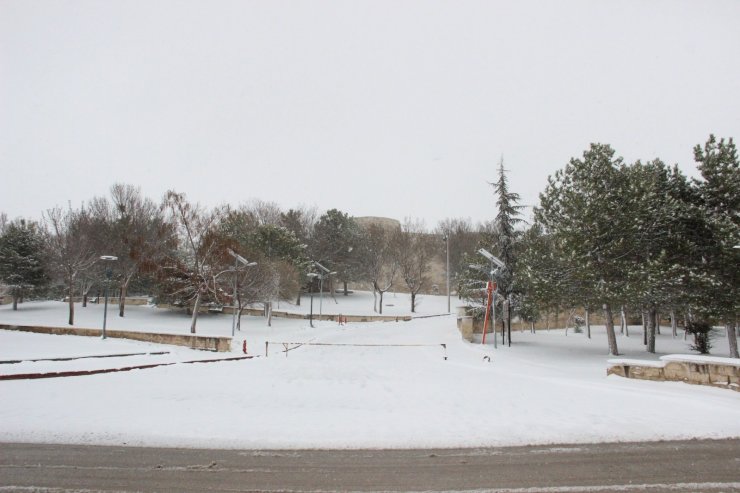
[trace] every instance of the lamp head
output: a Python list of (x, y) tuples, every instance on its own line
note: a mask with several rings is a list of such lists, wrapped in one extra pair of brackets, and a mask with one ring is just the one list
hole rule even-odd
[(486, 250), (482, 248), (480, 248), (477, 252), (486, 258), (500, 268), (503, 268), (505, 265), (502, 261)]

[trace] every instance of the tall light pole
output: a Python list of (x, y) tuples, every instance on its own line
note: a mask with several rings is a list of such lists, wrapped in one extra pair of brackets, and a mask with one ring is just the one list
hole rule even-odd
[(323, 294), (323, 281), (325, 277), (329, 277), (337, 272), (331, 271), (319, 263), (314, 260), (313, 264), (321, 270), (321, 271), (318, 275), (320, 283), (320, 301), (319, 312), (320, 318), (322, 314)]
[(310, 327), (313, 328), (313, 279), (314, 279), (320, 275), (316, 273), (311, 272), (306, 275), (311, 279), (310, 287), (309, 285), (310, 301), (310, 312), (309, 317)]
[(450, 273), (449, 250), (449, 233), (447, 233), (444, 238), (446, 245), (446, 281), (447, 301), (447, 305), (448, 313), (451, 313), (450, 290)]
[[(478, 253), (487, 259), (491, 264), (490, 277), (491, 287), (493, 288), (494, 280), (494, 274), (496, 270), (505, 268), (505, 263), (486, 250), (482, 248), (480, 248), (477, 253)], [(496, 322), (495, 315), (496, 289), (493, 289), (493, 303), (492, 302), (493, 312), (493, 325), (494, 343), (496, 347), (496, 332), (495, 328)], [(494, 270), (494, 266), (498, 268)], [(502, 338), (503, 336), (503, 330), (502, 332)], [(502, 344), (504, 342), (502, 339)]]
[[(106, 282), (105, 293), (104, 314), (102, 330), (102, 339), (106, 339), (107, 312), (110, 282), (112, 277), (112, 271), (109, 265), (106, 269)], [(109, 255), (104, 255), (99, 258), (105, 262), (118, 261), (118, 257)]]
[(238, 280), (238, 267), (240, 263), (246, 267), (250, 267), (258, 264), (255, 262), (250, 262), (235, 252), (231, 248), (226, 251), (235, 259), (234, 270), (234, 288), (232, 304), (233, 305), (232, 318), (232, 337), (234, 337), (235, 333), (237, 309), (237, 294), (238, 288), (237, 284)]

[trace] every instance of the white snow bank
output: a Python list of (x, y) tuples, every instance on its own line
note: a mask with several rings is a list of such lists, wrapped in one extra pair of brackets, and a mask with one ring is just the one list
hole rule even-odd
[(610, 359), (606, 361), (610, 364), (615, 365), (642, 366), (646, 367), (663, 368), (665, 365), (665, 363), (661, 361), (657, 361), (634, 359)]
[(740, 359), (734, 358), (721, 357), (687, 354), (671, 354), (669, 355), (661, 356), (660, 359), (664, 361), (684, 362), (688, 362), (704, 364), (719, 364), (740, 367)]
[[(232, 357), (241, 354), (242, 342), (247, 339), (249, 352), (260, 356), (249, 360), (192, 365), (176, 364), (152, 369), (69, 378), (0, 381), (0, 441), (242, 448), (251, 449), (465, 447), (671, 439), (740, 437), (740, 394), (727, 390), (669, 382), (655, 382), (606, 377), (609, 356), (604, 328), (593, 327), (593, 337), (556, 330), (534, 333), (514, 331), (512, 347), (465, 343), (460, 337), (454, 315), (408, 322), (339, 324), (301, 320), (274, 319), (270, 328), (261, 317), (246, 317), (234, 343)], [(170, 361), (183, 362), (199, 354), (209, 359), (215, 354), (132, 341), (0, 331), (0, 360), (140, 352), (169, 351)], [(109, 328), (187, 333), (190, 319), (183, 313), (131, 306), (123, 319), (109, 313)], [(24, 303), (18, 313), (0, 305), (0, 323), (63, 324), (66, 318), (65, 304), (52, 303)], [(314, 342), (342, 344), (429, 344), (433, 347), (302, 346), (285, 353), (281, 344), (271, 344), (268, 358), (263, 354), (265, 341)], [(198, 332), (213, 335), (231, 335), (230, 315), (204, 315), (199, 321)], [(618, 341), (625, 359), (658, 361), (659, 356), (646, 353), (640, 337), (620, 337)], [(658, 336), (657, 347), (663, 354), (688, 352), (688, 343), (665, 334)], [(102, 320), (102, 306), (77, 310), (80, 325), (96, 327)], [(153, 354), (120, 358), (128, 365), (152, 361)], [(56, 362), (34, 362), (37, 372), (55, 368)], [(728, 355), (728, 349), (717, 340), (716, 355)], [(439, 344), (446, 344), (448, 359), (444, 360)], [(0, 373), (10, 367), (2, 363)]]

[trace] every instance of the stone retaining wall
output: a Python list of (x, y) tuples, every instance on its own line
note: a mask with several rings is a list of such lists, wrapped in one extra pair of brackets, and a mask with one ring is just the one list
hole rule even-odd
[[(348, 323), (363, 322), (389, 322), (410, 321), (412, 316), (374, 315), (347, 315), (341, 314)], [(272, 316), (277, 318), (298, 319), (309, 320), (309, 314), (296, 313), (277, 310), (272, 310)], [(320, 321), (338, 321), (339, 314), (323, 314), (313, 313), (313, 320)], [(243, 314), (255, 316), (264, 316), (264, 309), (247, 308), (243, 310)], [(166, 304), (160, 304), (156, 307), (164, 309), (184, 310), (187, 308)], [(220, 313), (233, 315), (233, 307), (229, 306), (224, 306), (216, 310)], [(211, 308), (205, 306), (200, 308), (199, 313), (205, 313), (212, 311), (216, 311)]]
[[(472, 342), (474, 338), (474, 334), (483, 334), (484, 320), (475, 319), (473, 316), (467, 315), (458, 315), (457, 320), (457, 326), (460, 331), (462, 338), (467, 341)], [(492, 321), (489, 321), (489, 325), (486, 334), (492, 334), (494, 329)], [(500, 332), (500, 323), (498, 329)]]
[[(231, 348), (231, 338), (226, 337), (204, 336), (189, 334), (173, 334), (111, 330), (106, 329), (106, 336), (112, 338), (118, 338), (188, 347), (195, 349), (223, 352), (228, 352)], [(0, 324), (0, 329), (59, 335), (74, 335), (79, 336), (102, 337), (102, 329), (62, 327), (24, 326)]]
[(609, 360), (610, 366), (607, 370), (607, 375), (617, 375), (628, 378), (658, 381), (677, 381), (686, 383), (719, 387), (740, 391), (740, 360), (729, 358), (703, 358), (696, 356), (675, 355), (661, 356), (661, 361), (617, 360)]
[[(125, 305), (138, 306), (147, 305), (149, 301), (148, 298), (143, 298), (139, 297), (131, 298), (127, 297), (125, 300)], [(104, 304), (104, 297), (88, 296), (87, 304)], [(108, 303), (110, 305), (117, 305), (119, 302), (119, 298), (116, 296), (109, 296)], [(73, 299), (75, 303), (83, 303), (83, 297), (79, 296), (75, 296)], [(63, 300), (66, 303), (70, 299), (66, 296)]]

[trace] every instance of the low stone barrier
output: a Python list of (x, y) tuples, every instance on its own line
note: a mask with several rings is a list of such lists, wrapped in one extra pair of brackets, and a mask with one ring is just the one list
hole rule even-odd
[[(474, 334), (483, 334), (484, 330), (484, 320), (474, 318), (474, 316), (465, 314), (461, 315), (459, 310), (458, 312), (457, 321), (457, 326), (463, 339), (472, 342), (474, 339)], [(489, 320), (489, 325), (486, 331), (487, 334), (492, 334), (494, 330), (493, 324)]]
[[(348, 315), (340, 314), (347, 323), (362, 322), (390, 322), (409, 321), (413, 318), (409, 316), (381, 315)], [(272, 310), (272, 316), (277, 318), (298, 319), (308, 320), (310, 318), (309, 314), (297, 313), (278, 310)], [(204, 313), (216, 311), (220, 313), (233, 315), (234, 308), (230, 306), (226, 306), (220, 307), (217, 311), (207, 306), (200, 307), (199, 313)], [(314, 313), (312, 318), (316, 321), (338, 321), (339, 314), (322, 314)], [(255, 316), (264, 316), (264, 309), (247, 308), (243, 310), (243, 314)], [(167, 304), (160, 304), (156, 307), (164, 309), (186, 310), (186, 308)]]
[(649, 361), (622, 359), (615, 359), (609, 360), (610, 366), (607, 370), (607, 375), (617, 375), (628, 378), (658, 381), (674, 381), (725, 388), (740, 392), (740, 359), (698, 356), (699, 355), (668, 355), (660, 357), (660, 361)]
[(464, 315), (462, 316), (458, 316), (457, 321), (457, 326), (460, 331), (461, 335), (463, 339), (469, 342), (473, 342), (474, 326), (474, 320), (473, 316)]
[[(127, 297), (125, 300), (125, 305), (130, 306), (143, 306), (149, 304), (149, 298), (135, 297), (131, 298)], [(88, 296), (87, 303), (90, 304), (104, 304), (104, 296)], [(108, 303), (110, 305), (117, 305), (120, 299), (116, 296), (109, 296)], [(76, 303), (83, 303), (83, 297), (79, 296), (75, 296), (72, 300)], [(66, 303), (69, 301), (69, 297), (65, 297), (62, 301)]]
[[(227, 337), (206, 336), (190, 334), (174, 334), (112, 330), (106, 329), (106, 336), (112, 338), (118, 338), (188, 347), (195, 349), (222, 352), (231, 351), (231, 338)], [(102, 329), (63, 327), (25, 326), (0, 324), (0, 329), (59, 335), (68, 335), (102, 337)]]

